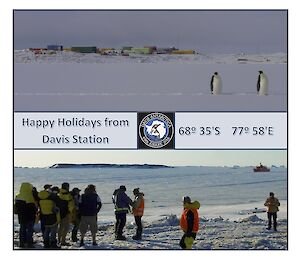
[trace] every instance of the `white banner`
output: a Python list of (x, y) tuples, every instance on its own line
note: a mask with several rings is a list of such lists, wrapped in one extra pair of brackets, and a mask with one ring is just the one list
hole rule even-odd
[(137, 114), (135, 113), (14, 113), (14, 149), (21, 149), (89, 149), (137, 149)]
[(283, 149), (287, 148), (287, 113), (175, 113), (175, 149), (222, 149), (224, 148), (241, 149), (245, 148), (250, 149), (258, 149), (262, 148), (271, 149)]
[[(37, 113), (14, 113), (14, 149), (137, 149), (137, 113)], [(175, 113), (175, 149), (283, 149), (287, 148), (287, 113), (180, 113)]]

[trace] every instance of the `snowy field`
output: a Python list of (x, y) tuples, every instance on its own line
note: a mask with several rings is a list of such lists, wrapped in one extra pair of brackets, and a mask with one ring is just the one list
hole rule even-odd
[[(14, 80), (14, 97), (15, 111), (287, 111), (287, 55), (282, 53), (269, 55), (160, 55), (123, 57), (119, 56), (102, 56), (98, 54), (83, 54), (63, 52), (55, 55), (46, 55), (36, 56), (30, 52), (22, 51), (15, 51)], [(263, 70), (269, 78), (269, 96), (258, 97), (256, 93), (256, 85), (259, 70)], [(215, 71), (219, 72), (223, 82), (223, 94), (216, 96), (210, 95), (210, 78)]]
[[(107, 168), (101, 169), (48, 169), (26, 168), (15, 168), (14, 175), (14, 193), (17, 194), (20, 184), (26, 181), (30, 182), (40, 190), (46, 182), (58, 186), (65, 181), (69, 181), (71, 188), (76, 187), (83, 189), (90, 183), (94, 183), (103, 203), (103, 207), (98, 215), (98, 221), (99, 231), (97, 235), (98, 246), (92, 246), (90, 236), (86, 240), (85, 249), (179, 249), (178, 243), (182, 235), (179, 225), (179, 220), (182, 209), (181, 197), (188, 194), (193, 200), (199, 200), (201, 204), (200, 211), (200, 230), (193, 249), (287, 249), (287, 170), (283, 167), (273, 167), (269, 173), (254, 173), (251, 167), (174, 167), (176, 168), (150, 169)], [(139, 186), (145, 194), (145, 214), (143, 218), (144, 228), (144, 240), (137, 242), (130, 238), (135, 232), (134, 220), (132, 215), (128, 214), (125, 235), (129, 239), (125, 242), (114, 242), (113, 230), (114, 216), (111, 196), (114, 189), (122, 184), (126, 185), (128, 195), (133, 198), (132, 189)], [(252, 213), (253, 208), (264, 209), (263, 204), (270, 191), (274, 192), (281, 202), (281, 206), (278, 215), (279, 223), (277, 232), (266, 230), (266, 213)], [(37, 234), (35, 232), (36, 248), (43, 248), (42, 238), (37, 225)], [(18, 244), (18, 229), (17, 216), (15, 215), (14, 225), (15, 233), (14, 243), (16, 248)], [(70, 249), (79, 249), (79, 243), (71, 243)]]
[[(254, 249), (261, 250), (287, 250), (287, 219), (280, 219), (278, 231), (276, 232), (266, 230), (266, 221), (261, 220), (255, 215), (234, 222), (221, 219), (223, 218), (204, 220), (200, 221), (200, 230), (194, 243), (193, 250), (209, 250), (218, 249), (224, 250), (228, 249), (233, 250), (250, 250)], [(80, 247), (79, 242), (74, 243), (70, 240), (70, 246), (63, 246), (62, 249), (96, 249), (100, 250), (117, 249), (151, 249), (180, 250), (179, 242), (183, 234), (179, 227), (179, 217), (170, 216), (151, 224), (144, 222), (143, 240), (137, 242), (131, 238), (135, 233), (135, 227), (133, 223), (127, 225), (124, 230), (127, 241), (118, 241), (114, 240), (114, 225), (100, 226), (96, 238), (98, 245), (93, 247), (92, 240), (90, 233), (88, 232), (85, 239), (85, 246)], [(43, 241), (41, 232), (34, 233), (35, 248), (39, 249), (43, 249)], [(18, 232), (14, 233), (14, 248), (18, 250)], [(67, 237), (67, 242), (70, 238), (70, 232)]]
[(205, 64), (219, 64), (256, 63), (282, 64), (287, 63), (287, 53), (261, 54), (208, 54), (180, 55), (163, 54), (153, 55), (136, 55), (132, 54), (128, 57), (124, 56), (105, 56), (94, 53), (85, 54), (72, 52), (57, 52), (54, 54), (36, 55), (32, 52), (28, 50), (14, 50), (14, 59), (15, 63), (164, 63), (177, 62)]

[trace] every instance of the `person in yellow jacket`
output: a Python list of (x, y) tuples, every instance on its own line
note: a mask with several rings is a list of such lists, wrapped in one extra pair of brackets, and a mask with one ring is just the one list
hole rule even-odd
[(61, 220), (59, 225), (58, 234), (58, 240), (61, 246), (69, 246), (70, 244), (66, 242), (66, 236), (69, 231), (70, 227), (71, 219), (71, 214), (72, 214), (75, 207), (74, 200), (70, 192), (69, 191), (70, 186), (69, 183), (65, 182), (64, 181), (58, 195), (60, 200), (59, 202), (60, 216)]
[(270, 230), (272, 225), (272, 217), (273, 219), (273, 225), (274, 231), (277, 231), (277, 213), (279, 210), (280, 203), (278, 199), (275, 197), (273, 192), (270, 192), (269, 196), (266, 200), (265, 204), (263, 205), (267, 206), (268, 225), (267, 229)]
[(25, 247), (29, 248), (33, 248), (33, 229), (37, 213), (37, 204), (33, 194), (33, 185), (27, 182), (21, 183), (19, 194), (15, 196), (14, 213), (18, 214), (18, 218), (20, 226), (19, 235), (19, 240), (20, 244), (18, 245), (22, 248)]
[[(45, 227), (43, 216), (41, 212), (40, 211), (39, 209), (38, 217), (40, 221), (42, 235), (43, 233), (44, 235)], [(51, 190), (52, 185), (48, 184), (45, 184), (44, 186), (44, 190), (40, 191), (43, 192), (41, 191), (46, 191), (50, 192)], [(38, 203), (39, 201), (40, 200), (38, 196), (39, 192), (37, 194)]]
[(43, 236), (44, 244), (44, 248), (58, 248), (56, 239), (58, 224), (60, 221), (59, 209), (57, 206), (59, 202), (58, 196), (54, 193), (51, 192), (51, 189), (39, 191), (38, 196), (40, 200), (39, 199), (40, 212), (42, 216), (44, 227)]
[(184, 232), (184, 234), (182, 238), (181, 239), (179, 244), (182, 249), (191, 249), (197, 233), (199, 229), (199, 215), (198, 210), (200, 207), (200, 203), (197, 201), (191, 202), (191, 198), (189, 196), (185, 196), (184, 198), (183, 196), (183, 209), (184, 207), (181, 217), (180, 224), (181, 228)]
[(132, 205), (132, 210), (135, 220), (135, 222), (137, 226), (136, 235), (132, 237), (135, 240), (141, 240), (142, 238), (142, 229), (143, 231), (142, 223), (141, 219), (144, 213), (144, 193), (140, 192), (139, 189), (140, 188), (135, 188), (133, 191), (135, 198)]

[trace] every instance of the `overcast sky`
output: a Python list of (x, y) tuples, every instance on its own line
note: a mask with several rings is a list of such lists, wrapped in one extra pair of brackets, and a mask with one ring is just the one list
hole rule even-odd
[(22, 49), (32, 47), (45, 47), (49, 44), (61, 44), (66, 47), (84, 45), (103, 47), (121, 47), (127, 45), (137, 46), (152, 45), (164, 47), (173, 46), (183, 49), (193, 49), (206, 53), (230, 53), (243, 52), (256, 53), (287, 52), (287, 11), (176, 11), (171, 11), (14, 11), (14, 49)]

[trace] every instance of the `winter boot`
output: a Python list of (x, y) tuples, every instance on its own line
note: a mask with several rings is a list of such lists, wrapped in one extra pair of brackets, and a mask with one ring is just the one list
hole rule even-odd
[(80, 242), (80, 247), (84, 246), (84, 240), (82, 238)]
[(27, 247), (25, 248), (31, 249), (35, 248), (33, 244), (31, 243), (27, 244)]
[(67, 242), (64, 241), (63, 243), (62, 241), (60, 245), (63, 246), (71, 246), (71, 244)]
[(78, 230), (77, 229), (73, 229), (72, 232), (72, 236), (71, 237), (73, 242), (77, 242), (78, 241), (77, 234)]
[(141, 240), (142, 239), (141, 234), (142, 234), (140, 230), (139, 229), (136, 233), (136, 235), (131, 238), (134, 240)]
[(54, 243), (50, 245), (50, 248), (53, 249), (60, 249), (62, 248), (55, 243)]
[(44, 248), (49, 248), (50, 247), (50, 243), (49, 240), (44, 240)]
[(141, 236), (137, 235), (136, 235), (131, 238), (134, 240), (141, 240), (142, 239)]
[(186, 249), (192, 249), (193, 241), (194, 243), (194, 238), (192, 237), (186, 237), (184, 241), (185, 245), (186, 245)]

